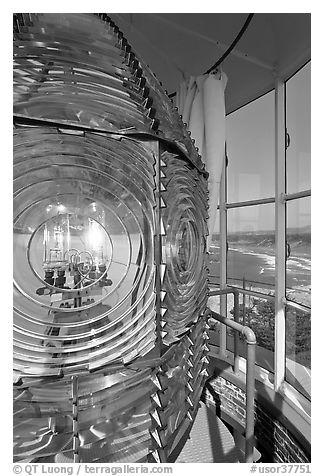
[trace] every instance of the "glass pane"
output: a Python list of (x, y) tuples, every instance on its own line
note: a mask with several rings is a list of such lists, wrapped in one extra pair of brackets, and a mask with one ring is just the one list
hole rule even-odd
[(275, 155), (274, 117), (274, 93), (273, 91), (228, 116), (226, 125), (227, 129), (228, 179), (228, 202), (230, 203), (275, 196), (275, 163), (274, 159)]
[(307, 190), (311, 188), (311, 66), (309, 62), (307, 65), (289, 80), (286, 84), (286, 125), (290, 138), (290, 144), (286, 153), (286, 165), (287, 187), (288, 194), (303, 190)]
[(310, 307), (311, 295), (311, 199), (308, 197), (287, 202), (287, 229), (286, 233), (287, 249), (289, 256), (286, 262), (286, 295), (288, 299)]
[(311, 316), (310, 312), (304, 312), (287, 306), (286, 311), (286, 380), (305, 396), (306, 398), (310, 398), (311, 392)]
[(211, 284), (219, 285), (220, 281), (220, 239), (219, 216), (219, 212), (217, 209), (217, 213), (214, 231), (212, 237), (211, 243), (209, 249), (209, 259), (210, 281)]
[(264, 204), (255, 206), (231, 209), (228, 210), (228, 238), (227, 279), (228, 283), (243, 287), (243, 282), (255, 285), (256, 290), (270, 287), (274, 284), (275, 276), (275, 209), (274, 204)]
[[(256, 364), (261, 367), (273, 372), (274, 368), (274, 338), (275, 322), (274, 301), (269, 301), (266, 299), (260, 299), (253, 296), (240, 294), (239, 299), (239, 322), (251, 328), (255, 333), (257, 342), (256, 355)], [(232, 329), (227, 328), (227, 349), (234, 352), (234, 333)], [(228, 317), (234, 319), (234, 304), (233, 295), (228, 295)], [(240, 335), (238, 354), (246, 359), (246, 346), (245, 341)]]

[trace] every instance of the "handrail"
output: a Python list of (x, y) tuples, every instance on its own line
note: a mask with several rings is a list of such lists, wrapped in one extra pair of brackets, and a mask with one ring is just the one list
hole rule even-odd
[[(255, 284), (259, 284), (263, 286), (263, 288), (275, 288), (275, 284), (273, 283), (257, 281), (245, 278), (246, 277), (238, 278), (232, 277), (228, 277), (227, 280), (230, 281), (245, 282), (245, 284), (248, 284), (253, 286)], [(220, 277), (218, 276), (210, 274), (209, 277), (210, 280), (218, 279), (219, 281)], [(295, 291), (296, 289), (292, 287), (287, 286), (286, 289), (290, 291)], [(216, 283), (212, 283), (212, 285), (220, 285), (220, 282), (214, 282)], [(302, 292), (305, 292), (310, 293), (310, 291), (306, 289)], [(234, 286), (234, 284), (233, 285), (230, 286)], [(241, 289), (243, 288), (238, 288)]]
[[(264, 286), (265, 287), (275, 287), (275, 285), (274, 283), (270, 283), (258, 281), (253, 280), (245, 278), (244, 276), (240, 278), (238, 276), (237, 278), (228, 276), (228, 278), (227, 276), (228, 281), (239, 281), (237, 282), (245, 281), (246, 284), (251, 284), (251, 285), (255, 284), (259, 284)], [(219, 279), (219, 276), (214, 275), (210, 274), (209, 277), (211, 279)], [(220, 283), (215, 283), (218, 284)]]
[[(243, 296), (248, 295), (261, 299), (272, 301), (275, 299), (275, 295), (262, 293), (257, 291), (249, 290), (243, 287), (243, 288), (236, 286), (225, 288), (225, 292), (219, 293), (219, 289), (213, 290), (211, 289), (208, 293), (209, 297), (218, 295), (223, 294), (227, 294), (233, 292), (232, 289), (235, 289), (237, 292), (242, 294)], [(311, 307), (304, 304), (298, 303), (289, 299), (288, 295), (286, 299), (285, 297), (283, 300), (284, 305), (298, 309), (304, 312), (311, 312)], [(244, 281), (249, 283), (249, 281)]]
[(254, 404), (255, 382), (255, 358), (256, 336), (252, 329), (239, 323), (239, 292), (235, 289), (231, 288), (228, 288), (217, 291), (219, 295), (233, 293), (234, 297), (234, 320), (223, 316), (209, 309), (207, 312), (210, 317), (220, 322), (226, 326), (234, 330), (234, 372), (238, 374), (239, 366), (239, 354), (238, 350), (239, 342), (239, 333), (245, 338), (247, 346), (246, 373), (246, 409), (245, 432), (245, 462), (249, 463), (253, 462), (254, 446)]
[(283, 301), (284, 305), (290, 307), (292, 307), (307, 313), (311, 312), (311, 307), (292, 301), (286, 298), (284, 298)]
[[(243, 288), (235, 287), (235, 291), (236, 289), (237, 293), (240, 293), (244, 295), (250, 295), (255, 297), (259, 297), (260, 299), (273, 300), (275, 299), (275, 296), (270, 294), (260, 293), (260, 292), (248, 290)], [(210, 292), (209, 290), (208, 296), (215, 296), (219, 294), (218, 291), (219, 290), (211, 290)], [(229, 293), (233, 292), (232, 290), (227, 293)]]

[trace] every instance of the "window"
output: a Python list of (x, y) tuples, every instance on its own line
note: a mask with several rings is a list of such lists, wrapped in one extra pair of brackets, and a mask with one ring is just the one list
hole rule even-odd
[(286, 166), (287, 188), (287, 193), (293, 193), (311, 188), (311, 66), (309, 62), (308, 64), (292, 77), (286, 84), (286, 128), (290, 139), (290, 143), (286, 153)]
[(215, 222), (214, 232), (213, 232), (211, 241), (209, 249), (209, 264), (210, 278), (213, 283), (218, 285), (220, 281), (220, 240), (219, 217), (219, 211), (217, 211), (217, 216)]
[(257, 199), (267, 197), (273, 197), (275, 192), (275, 169), (274, 156), (275, 152), (274, 131), (274, 93), (273, 91), (233, 113), (227, 116), (227, 120), (226, 124), (227, 130), (228, 179), (228, 202), (230, 203)]
[(286, 297), (288, 299), (310, 307), (311, 283), (311, 202), (309, 197), (288, 201), (286, 206), (287, 214), (287, 219), (286, 238), (289, 256), (286, 261)]
[[(310, 196), (303, 197), (293, 196), (286, 202), (286, 244), (287, 248), (286, 271), (286, 329), (285, 344), (286, 348), (285, 379), (307, 398), (311, 395), (310, 381), (311, 355), (311, 213), (311, 201)], [(311, 127), (310, 104), (310, 62), (286, 82), (286, 128), (289, 135), (289, 145), (286, 152), (286, 184), (288, 199), (290, 194), (306, 193), (311, 187), (311, 149), (310, 145)]]
[(311, 316), (310, 312), (292, 308), (291, 306), (286, 306), (286, 380), (305, 396), (306, 398), (310, 398), (311, 392), (311, 370)]
[[(240, 294), (239, 299), (239, 322), (251, 328), (255, 334), (257, 343), (256, 354), (256, 364), (261, 367), (269, 371), (273, 372), (274, 368), (274, 342), (275, 320), (274, 301), (265, 299), (261, 299), (253, 296)], [(227, 328), (227, 338), (226, 345), (228, 351), (234, 351), (234, 333), (231, 328)], [(234, 308), (233, 295), (229, 295), (227, 302), (227, 318), (234, 318)], [(240, 336), (239, 355), (246, 358), (246, 348), (244, 339)]]
[(274, 284), (275, 274), (275, 215), (274, 204), (263, 204), (254, 206), (236, 208), (228, 210), (228, 237), (227, 235), (228, 244), (227, 279), (229, 284), (235, 284), (242, 288), (243, 279), (248, 286), (252, 285), (260, 290), (268, 289)]
[[(269, 93), (227, 117), (227, 142), (228, 162), (226, 187), (227, 191), (227, 279), (228, 286), (235, 286), (242, 290), (239, 296), (239, 321), (253, 329), (257, 339), (256, 361), (258, 365), (273, 373), (276, 389), (280, 386), (282, 377), (305, 397), (310, 399), (310, 347), (311, 313), (310, 308), (311, 280), (310, 173), (310, 63), (286, 83), (286, 127), (289, 133), (290, 143), (286, 153), (286, 164), (279, 164), (278, 179), (286, 178), (286, 217), (282, 214), (280, 226), (286, 229), (286, 234), (278, 233), (278, 248), (286, 251), (286, 281), (285, 332), (285, 358), (282, 360), (283, 350), (275, 356), (275, 284), (284, 263), (276, 268), (275, 174), (275, 115), (274, 92)], [(227, 307), (221, 312), (234, 319), (234, 297), (230, 293), (227, 297)], [(231, 352), (234, 348), (234, 333), (226, 328), (226, 349)], [(219, 245), (219, 234), (214, 236), (215, 251)], [(238, 348), (241, 356), (246, 358), (244, 345)], [(220, 258), (213, 268), (220, 274)], [(279, 93), (279, 108), (285, 107)], [(219, 327), (217, 336), (222, 336), (224, 330)], [(220, 346), (224, 345), (224, 339), (217, 337)], [(282, 200), (280, 191), (276, 200)], [(256, 203), (246, 204), (253, 199)]]

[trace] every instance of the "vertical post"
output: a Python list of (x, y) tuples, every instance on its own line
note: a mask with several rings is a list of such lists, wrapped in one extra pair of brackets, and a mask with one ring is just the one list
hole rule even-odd
[(247, 361), (246, 384), (246, 419), (245, 450), (245, 463), (253, 463), (254, 443), (254, 403), (255, 381), (255, 347), (256, 343), (254, 338), (254, 342), (247, 341)]
[[(239, 344), (240, 340), (238, 331), (237, 333), (236, 331), (234, 334), (234, 372), (237, 373), (239, 372)], [(233, 291), (234, 299), (234, 321), (239, 324), (239, 292), (236, 290)]]
[(72, 376), (72, 415), (73, 421), (72, 419), (73, 431), (73, 457), (74, 463), (78, 463), (79, 461), (79, 446), (78, 423), (78, 376)]
[[(224, 155), (223, 168), (221, 177), (220, 188), (220, 198), (219, 202), (220, 218), (220, 289), (226, 288), (227, 284), (227, 221), (226, 198), (226, 161), (227, 163), (226, 151)], [(226, 326), (223, 324), (221, 324), (220, 343), (220, 354), (225, 356), (226, 350)], [(227, 295), (220, 295), (220, 314), (227, 317)]]
[(285, 84), (281, 79), (277, 78), (275, 86), (275, 181), (276, 185), (275, 190), (275, 214), (276, 236), (276, 265), (275, 288), (275, 351), (274, 355), (275, 361), (275, 390), (277, 391), (284, 381), (285, 373), (285, 309), (284, 305), (285, 291), (285, 275), (286, 271), (285, 266), (286, 261), (285, 250), (286, 207), (284, 197), (286, 189), (285, 169)]
[[(242, 297), (243, 301), (243, 305), (242, 303), (243, 313), (243, 326), (247, 325), (246, 324), (246, 295), (244, 292)], [(247, 278), (243, 277), (243, 288), (245, 291), (246, 287), (246, 279)]]

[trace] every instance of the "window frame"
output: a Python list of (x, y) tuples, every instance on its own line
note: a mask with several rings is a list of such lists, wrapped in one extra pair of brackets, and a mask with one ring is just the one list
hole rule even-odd
[[(275, 249), (276, 259), (274, 300), (275, 298), (275, 340), (274, 363), (274, 390), (282, 393), (287, 385), (286, 376), (286, 307), (296, 305), (286, 298), (286, 241), (287, 219), (286, 205), (288, 201), (311, 196), (311, 190), (301, 190), (295, 193), (287, 193), (286, 142), (286, 128), (287, 122), (286, 105), (286, 92), (287, 82), (304, 67), (311, 62), (308, 62), (286, 80), (276, 77), (275, 82), (275, 158), (275, 196), (246, 201), (231, 203), (227, 203), (227, 168), (228, 160), (226, 150), (224, 157), (224, 164), (220, 184), (219, 215), (220, 263), (220, 289), (228, 288), (227, 279), (227, 209), (271, 203), (275, 203), (275, 228), (276, 238)], [(220, 356), (226, 355), (226, 329), (223, 324), (220, 329)], [(220, 300), (220, 313), (226, 316), (227, 302), (226, 295), (221, 295)], [(300, 310), (310, 311), (309, 307), (298, 304)]]

